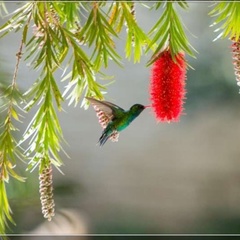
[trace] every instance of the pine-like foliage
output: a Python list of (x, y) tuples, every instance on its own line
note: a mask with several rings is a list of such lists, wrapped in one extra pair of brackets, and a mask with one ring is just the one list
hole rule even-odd
[(239, 2), (235, 1), (231, 1), (233, 2), (224, 2), (216, 3), (214, 8), (209, 14), (214, 17), (217, 17), (212, 25), (212, 26), (219, 25), (221, 26), (214, 31), (218, 32), (220, 31), (220, 33), (216, 38), (215, 40), (228, 37), (232, 42), (232, 47), (233, 65), (234, 67), (237, 84), (240, 85), (240, 31), (240, 20), (239, 16), (240, 12), (240, 6)]
[[(173, 59), (175, 60), (175, 56), (181, 51), (185, 52), (191, 56), (194, 57), (193, 51), (196, 51), (191, 45), (188, 40), (184, 31), (183, 26), (177, 13), (175, 7), (174, 2), (167, 2), (164, 6), (164, 12), (156, 23), (152, 28), (149, 33), (153, 37), (146, 51), (150, 50), (153, 45), (157, 43), (157, 47), (155, 49), (152, 57), (149, 62), (149, 65), (153, 63), (158, 57), (159, 53), (169, 48), (169, 50)], [(183, 9), (187, 9), (189, 7), (185, 1), (177, 1), (177, 4), (181, 6)], [(157, 10), (162, 4), (161, 2), (156, 4)]]

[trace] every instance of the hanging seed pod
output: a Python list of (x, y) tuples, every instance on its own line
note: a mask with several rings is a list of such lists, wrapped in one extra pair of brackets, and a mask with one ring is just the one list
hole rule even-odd
[(52, 168), (50, 163), (49, 165), (45, 166), (41, 173), (40, 173), (39, 177), (40, 187), (39, 185), (40, 198), (42, 207), (42, 211), (44, 218), (47, 218), (49, 222), (50, 221), (54, 215), (54, 207), (55, 207), (53, 195), (53, 189), (52, 172)]
[(232, 54), (233, 62), (235, 73), (236, 78), (237, 82), (237, 85), (240, 86), (240, 39), (239, 37), (237, 41), (235, 38), (232, 38)]

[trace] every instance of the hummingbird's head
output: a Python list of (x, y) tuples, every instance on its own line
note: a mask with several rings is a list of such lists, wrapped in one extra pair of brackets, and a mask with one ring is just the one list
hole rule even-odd
[(146, 107), (140, 104), (135, 104), (130, 108), (130, 112), (140, 114), (145, 108)]

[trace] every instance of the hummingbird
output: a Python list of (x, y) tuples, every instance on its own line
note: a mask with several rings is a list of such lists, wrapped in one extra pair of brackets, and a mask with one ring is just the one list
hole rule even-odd
[(101, 101), (91, 97), (86, 97), (86, 98), (92, 105), (96, 112), (99, 122), (103, 129), (102, 135), (99, 139), (99, 145), (102, 146), (105, 144), (108, 139), (110, 139), (114, 142), (118, 141), (119, 133), (121, 131), (125, 129), (135, 118), (139, 116), (142, 111), (149, 106), (144, 106), (140, 104), (135, 104), (131, 106), (129, 110), (125, 110), (117, 105), (107, 101)]

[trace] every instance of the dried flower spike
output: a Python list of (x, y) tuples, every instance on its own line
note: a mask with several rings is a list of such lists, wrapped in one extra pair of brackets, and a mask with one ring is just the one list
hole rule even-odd
[(167, 50), (162, 52), (155, 62), (153, 64), (151, 75), (150, 93), (151, 97), (152, 107), (154, 111), (157, 120), (164, 122), (174, 121), (178, 121), (181, 114), (183, 110), (183, 105), (186, 91), (185, 90), (186, 68), (186, 63), (184, 58), (184, 54), (178, 53), (175, 57), (175, 61), (173, 60), (170, 52)]
[(42, 211), (44, 218), (47, 218), (50, 222), (54, 214), (54, 205), (55, 207), (53, 195), (52, 169), (51, 165), (50, 163), (47, 167), (46, 165), (39, 176), (40, 186), (39, 190), (40, 194), (40, 198), (42, 207)]
[(232, 49), (233, 55), (232, 53), (233, 62), (237, 84), (238, 85), (240, 86), (240, 38), (238, 38), (237, 42), (235, 38), (232, 38)]

